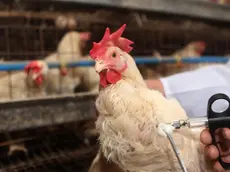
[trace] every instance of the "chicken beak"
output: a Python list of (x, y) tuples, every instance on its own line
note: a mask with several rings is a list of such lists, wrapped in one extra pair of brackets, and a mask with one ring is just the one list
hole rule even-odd
[(107, 68), (107, 65), (103, 62), (105, 61), (96, 61), (95, 64), (95, 69), (97, 73), (99, 73), (103, 70)]

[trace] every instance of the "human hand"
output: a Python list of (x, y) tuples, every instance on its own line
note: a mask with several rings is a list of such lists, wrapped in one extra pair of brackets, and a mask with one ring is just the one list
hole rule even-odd
[[(225, 162), (230, 163), (230, 129), (226, 128), (225, 128), (217, 130), (215, 133), (216, 140), (219, 144), (218, 143), (218, 148), (214, 145), (212, 143), (212, 138), (209, 132), (209, 129), (204, 129), (201, 133), (200, 138), (201, 142), (205, 145), (205, 149), (204, 150), (206, 157), (213, 161), (213, 168), (218, 172), (225, 172), (225, 171), (222, 167), (218, 161), (219, 153), (220, 153), (221, 157), (221, 159)], [(230, 170), (226, 171), (229, 172), (230, 172)], [(219, 147), (220, 152), (218, 150)]]

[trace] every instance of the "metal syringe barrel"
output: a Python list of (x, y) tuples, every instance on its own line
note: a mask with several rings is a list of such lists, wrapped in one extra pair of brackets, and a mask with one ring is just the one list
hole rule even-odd
[(187, 126), (190, 128), (197, 128), (204, 127), (208, 127), (208, 118), (206, 117), (200, 117), (198, 118), (190, 118), (185, 122), (187, 122)]

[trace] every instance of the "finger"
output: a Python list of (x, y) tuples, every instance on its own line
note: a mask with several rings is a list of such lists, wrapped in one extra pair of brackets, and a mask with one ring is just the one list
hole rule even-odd
[(201, 132), (200, 137), (200, 139), (203, 144), (208, 145), (212, 143), (212, 139), (210, 133), (209, 134), (209, 129), (205, 129)]
[(220, 143), (217, 144), (219, 145), (218, 146), (221, 152), (221, 155), (229, 155), (230, 149), (230, 130), (227, 128), (221, 128), (218, 133), (219, 133), (218, 137), (216, 136), (214, 137), (219, 138), (215, 140)]
[(206, 146), (205, 149), (205, 155), (211, 160), (216, 160), (219, 156), (219, 152), (217, 148), (215, 147), (217, 146), (211, 145), (210, 146)]
[(221, 142), (217, 143), (217, 148), (218, 146), (220, 153), (221, 151), (221, 156), (229, 156), (230, 154), (230, 140), (222, 140)]
[(224, 172), (225, 171), (218, 161), (215, 161), (213, 165), (214, 170), (217, 172)]
[(230, 129), (227, 128), (223, 128), (222, 131), (223, 138), (226, 139), (230, 140)]

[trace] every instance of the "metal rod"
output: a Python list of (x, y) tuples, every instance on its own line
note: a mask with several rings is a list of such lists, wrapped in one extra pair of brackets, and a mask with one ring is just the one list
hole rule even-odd
[[(228, 62), (230, 58), (225, 57), (221, 56), (217, 57), (218, 56), (203, 56), (205, 57), (197, 58), (182, 58), (182, 62), (185, 63), (193, 64), (202, 63), (226, 63)], [(144, 57), (136, 56), (138, 57), (134, 57), (136, 64), (148, 64), (167, 63), (176, 63), (176, 59), (172, 58), (164, 58), (161, 60), (158, 59), (153, 57)], [(2, 71), (23, 70), (24, 68), (28, 63), (28, 61), (26, 62), (7, 62), (0, 63), (0, 71)], [(94, 61), (90, 60), (83, 60), (81, 61), (69, 63), (68, 62), (67, 67), (78, 67), (80, 66), (85, 67), (92, 66), (96, 63)], [(48, 63), (49, 67), (52, 68), (58, 68), (60, 67), (60, 63)]]
[(180, 156), (179, 150), (178, 150), (176, 145), (171, 135), (167, 131), (163, 129), (163, 130), (166, 134), (169, 140), (175, 154), (177, 158), (183, 172), (187, 172), (187, 170), (183, 161), (181, 157)]

